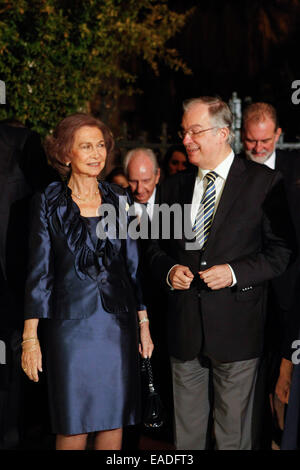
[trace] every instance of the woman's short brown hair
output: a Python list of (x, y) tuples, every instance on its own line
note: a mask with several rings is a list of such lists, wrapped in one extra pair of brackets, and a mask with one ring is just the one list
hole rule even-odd
[(70, 154), (73, 146), (75, 133), (79, 129), (84, 126), (96, 127), (101, 130), (104, 140), (107, 152), (107, 157), (109, 158), (114, 147), (114, 141), (113, 136), (109, 128), (100, 120), (86, 113), (76, 113), (66, 117), (58, 124), (53, 133), (54, 134), (48, 136), (45, 141), (45, 150), (50, 163), (59, 173), (62, 177), (69, 177), (72, 168), (66, 165), (66, 159)]

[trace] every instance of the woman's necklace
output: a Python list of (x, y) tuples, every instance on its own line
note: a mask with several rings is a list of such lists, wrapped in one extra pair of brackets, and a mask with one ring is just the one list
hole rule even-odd
[(99, 189), (97, 189), (97, 192), (96, 190), (91, 198), (83, 198), (80, 194), (76, 194), (73, 190), (71, 186), (70, 188), (72, 191), (72, 195), (76, 197), (78, 199), (83, 202), (90, 202), (94, 199), (95, 195), (99, 195)]

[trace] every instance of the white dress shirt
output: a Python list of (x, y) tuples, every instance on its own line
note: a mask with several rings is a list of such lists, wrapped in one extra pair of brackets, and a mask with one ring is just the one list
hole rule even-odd
[[(225, 184), (229, 171), (234, 159), (234, 154), (232, 150), (229, 154), (213, 171), (218, 175), (215, 181), (215, 186), (216, 194), (215, 199), (214, 216), (220, 200)], [(191, 222), (193, 227), (195, 221), (198, 209), (200, 204), (208, 182), (205, 176), (208, 173), (213, 170), (204, 170), (199, 167), (198, 170), (198, 174), (195, 181), (193, 196), (192, 200), (191, 215)], [(230, 287), (233, 287), (237, 282), (236, 277), (233, 270), (229, 264), (228, 265), (232, 274), (233, 282)], [(167, 282), (170, 287), (172, 287), (169, 281), (169, 274), (175, 265), (174, 264), (168, 273), (167, 278)]]
[(274, 170), (275, 169), (276, 155), (275, 150), (271, 155), (264, 163), (265, 165)]
[[(218, 176), (215, 181), (215, 187), (216, 193), (215, 200), (215, 204), (213, 218), (217, 208), (221, 197), (228, 174), (234, 158), (234, 154), (232, 150), (229, 155), (213, 170), (215, 172)], [(195, 181), (193, 196), (192, 200), (191, 215), (191, 222), (193, 226), (194, 224), (198, 209), (200, 204), (208, 182), (204, 176), (212, 170), (204, 170), (200, 168), (198, 170), (198, 174)]]
[[(146, 208), (150, 221), (152, 221), (154, 207), (156, 191), (156, 187), (155, 187), (153, 192), (146, 204)], [(138, 218), (140, 218), (143, 212), (143, 210), (145, 206), (145, 204), (141, 204), (137, 202), (134, 202), (135, 213)]]

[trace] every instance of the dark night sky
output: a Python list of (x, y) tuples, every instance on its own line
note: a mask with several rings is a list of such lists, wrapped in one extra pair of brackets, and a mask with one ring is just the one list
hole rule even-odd
[(300, 79), (299, 50), (297, 51), (300, 39), (300, 2), (296, 0), (245, 0), (241, 2), (235, 0), (219, 1), (171, 0), (170, 9), (182, 11), (194, 6), (195, 10), (182, 31), (170, 42), (170, 46), (178, 49), (182, 57), (194, 73), (190, 76), (186, 76), (181, 72), (175, 72), (162, 65), (158, 79), (146, 64), (139, 65), (139, 78), (137, 84), (143, 91), (143, 95), (134, 98), (134, 105), (129, 106), (120, 117), (128, 123), (134, 139), (141, 130), (148, 131), (152, 140), (156, 140), (160, 133), (162, 121), (167, 123), (170, 139), (174, 141), (181, 117), (182, 101), (187, 98), (203, 95), (219, 95), (227, 101), (235, 90), (243, 101), (249, 96), (255, 101), (269, 101), (277, 108), (282, 127), (289, 141), (295, 141), (300, 134), (300, 105), (294, 105), (291, 100), (292, 90), (291, 85), (294, 80)]

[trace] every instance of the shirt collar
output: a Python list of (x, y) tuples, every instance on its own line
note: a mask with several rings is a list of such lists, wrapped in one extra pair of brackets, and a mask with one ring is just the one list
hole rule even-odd
[[(215, 168), (213, 170), (220, 177), (226, 180), (227, 177), (234, 158), (234, 153), (231, 149), (231, 151), (227, 157)], [(199, 166), (198, 171), (198, 178), (202, 181), (205, 176), (205, 175), (211, 171), (213, 171), (212, 170), (202, 169)]]
[[(156, 187), (155, 187), (153, 192), (146, 204), (147, 208), (150, 206), (154, 205), (156, 192)], [(135, 201), (134, 204), (137, 212), (140, 213), (141, 211), (141, 207), (145, 204), (140, 204), (139, 202)]]
[(263, 163), (267, 166), (272, 169), (275, 169), (275, 162), (276, 156), (275, 149), (272, 154), (271, 153), (270, 157)]
[(153, 192), (151, 196), (147, 202), (148, 202), (148, 205), (153, 205), (155, 201), (156, 189), (156, 187), (155, 187)]

